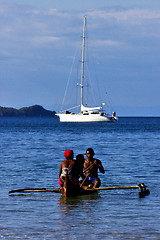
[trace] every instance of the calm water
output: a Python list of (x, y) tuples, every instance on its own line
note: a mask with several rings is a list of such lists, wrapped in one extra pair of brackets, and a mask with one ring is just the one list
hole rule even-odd
[[(97, 123), (89, 124), (85, 123), (81, 124), (60, 123), (54, 119), (48, 118), (0, 118), (0, 220), (0, 239), (77, 239), (108, 239), (160, 239), (160, 145), (160, 118), (120, 118), (118, 123)], [(58, 174), (60, 163), (64, 159), (63, 152), (68, 148), (73, 149), (75, 154), (84, 153), (88, 147), (92, 147), (95, 151), (95, 157), (99, 158), (102, 162), (106, 171), (105, 175), (99, 174), (102, 181), (102, 187), (107, 186), (115, 186), (136, 185), (142, 182), (149, 186), (151, 194), (142, 199), (138, 198), (138, 190), (122, 190), (102, 191), (96, 194), (66, 199), (59, 194), (53, 193), (34, 193), (9, 195), (8, 191), (14, 189), (30, 187), (58, 188)]]

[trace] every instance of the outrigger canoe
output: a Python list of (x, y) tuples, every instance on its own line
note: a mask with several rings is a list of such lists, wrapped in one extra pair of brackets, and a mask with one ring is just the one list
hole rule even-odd
[(143, 183), (133, 186), (120, 186), (110, 187), (94, 188), (82, 189), (84, 188), (70, 186), (69, 188), (69, 184), (66, 188), (66, 186), (58, 188), (59, 189), (55, 189), (37, 188), (29, 188), (13, 190), (9, 191), (9, 194), (16, 193), (23, 193), (40, 192), (49, 192), (60, 193), (64, 196), (67, 197), (74, 196), (85, 195), (94, 193), (98, 191), (105, 190), (125, 189), (139, 189), (139, 196), (140, 198), (144, 197), (150, 193), (149, 189), (147, 189), (147, 186)]

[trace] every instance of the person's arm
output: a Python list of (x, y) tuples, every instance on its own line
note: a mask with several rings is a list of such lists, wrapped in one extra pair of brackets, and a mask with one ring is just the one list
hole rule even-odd
[(59, 178), (62, 172), (62, 162), (59, 169)]
[(99, 164), (98, 165), (100, 172), (104, 174), (105, 172), (105, 171), (102, 164), (100, 160), (99, 159)]
[(79, 177), (83, 178), (82, 179), (82, 181), (85, 177), (84, 172), (83, 174), (83, 169), (81, 169), (79, 173)]
[(84, 166), (83, 164), (84, 170), (83, 172), (85, 173), (85, 176), (88, 175), (88, 171), (85, 170), (88, 168), (88, 165), (85, 158)]

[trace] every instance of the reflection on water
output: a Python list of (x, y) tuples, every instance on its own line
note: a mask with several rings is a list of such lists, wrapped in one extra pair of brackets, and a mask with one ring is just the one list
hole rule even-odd
[(88, 195), (84, 195), (75, 197), (67, 197), (61, 196), (59, 199), (59, 206), (61, 211), (66, 212), (67, 212), (76, 208), (76, 209), (80, 208), (80, 209), (84, 208), (83, 209), (89, 206), (90, 207), (92, 207), (92, 205), (94, 202), (96, 200), (100, 198), (100, 194), (97, 192), (98, 193), (93, 193)]

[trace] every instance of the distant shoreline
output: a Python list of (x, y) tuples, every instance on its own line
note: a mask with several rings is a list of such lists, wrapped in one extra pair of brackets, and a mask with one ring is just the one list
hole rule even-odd
[[(10, 107), (4, 107), (0, 106), (0, 117), (52, 117), (59, 118), (55, 115), (56, 113), (56, 111), (47, 110), (40, 105), (32, 105), (34, 106), (25, 107), (18, 109)], [(160, 116), (118, 116), (118, 118), (160, 118)]]
[(43, 106), (37, 105), (32, 105), (34, 106), (24, 107), (19, 109), (8, 107), (1, 107), (0, 105), (0, 117), (58, 117), (55, 114), (57, 113), (54, 111), (47, 110), (42, 107)]

